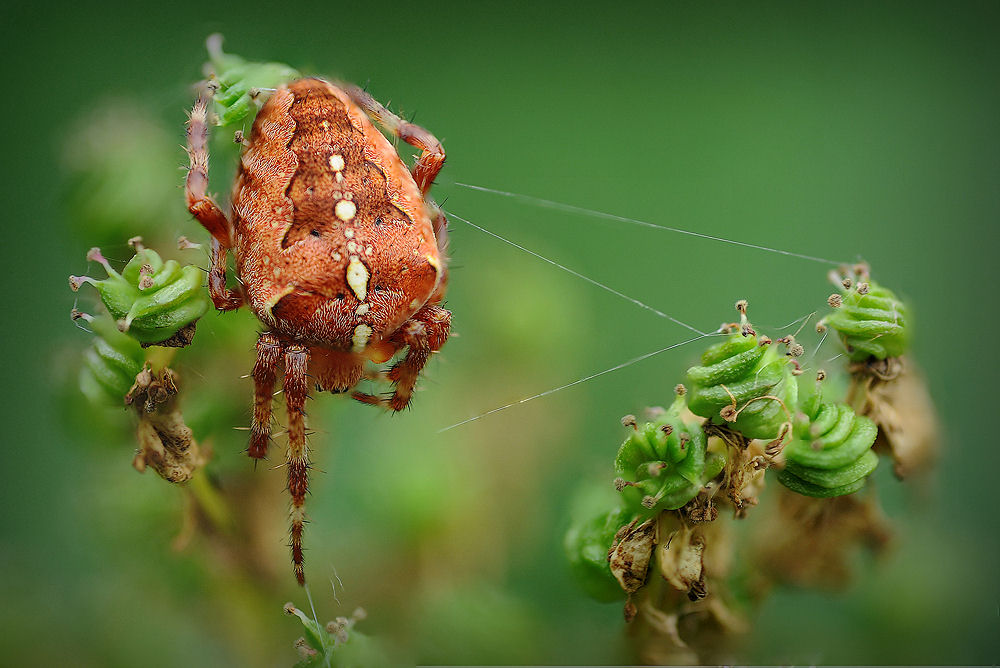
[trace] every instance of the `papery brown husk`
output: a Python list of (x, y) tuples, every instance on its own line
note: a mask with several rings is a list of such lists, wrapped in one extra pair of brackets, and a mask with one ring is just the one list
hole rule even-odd
[(777, 506), (757, 532), (753, 550), (754, 560), (763, 576), (771, 583), (837, 590), (849, 585), (852, 575), (850, 565), (851, 555), (862, 545), (877, 555), (884, 553), (889, 546), (892, 534), (870, 481), (867, 489), (851, 495), (831, 498), (814, 498), (800, 495), (776, 485)]
[(137, 436), (139, 448), (132, 464), (141, 473), (149, 466), (168, 482), (181, 483), (189, 481), (197, 469), (204, 465), (207, 459), (194, 439), (191, 429), (186, 425), (177, 403), (177, 376), (169, 367), (153, 373), (147, 365), (137, 376), (135, 383), (126, 397), (126, 403), (135, 409), (139, 417)]
[(850, 367), (852, 378), (847, 401), (859, 415), (867, 416), (875, 422), (879, 429), (875, 449), (892, 455), (895, 475), (901, 479), (928, 470), (936, 458), (939, 441), (938, 423), (935, 409), (922, 374), (917, 366), (905, 357), (854, 363)]
[(729, 518), (692, 524), (683, 519), (684, 513), (666, 511), (659, 516), (657, 524), (657, 542), (646, 585), (630, 598), (637, 615), (627, 628), (638, 661), (643, 664), (662, 665), (684, 665), (732, 662), (734, 641), (748, 630), (747, 622), (729, 603), (731, 597), (725, 585), (731, 563), (732, 548), (729, 533)]

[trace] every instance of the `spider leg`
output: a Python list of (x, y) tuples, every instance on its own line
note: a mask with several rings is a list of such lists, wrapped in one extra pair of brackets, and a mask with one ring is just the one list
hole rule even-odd
[(431, 354), (438, 351), (445, 344), (450, 331), (451, 313), (445, 309), (435, 305), (428, 304), (422, 308), (391, 337), (391, 341), (399, 347), (407, 346), (408, 350), (403, 359), (396, 363), (388, 373), (388, 378), (394, 385), (394, 391), (388, 399), (358, 392), (353, 393), (353, 398), (364, 403), (384, 406), (396, 412), (403, 410), (409, 404), (416, 381)]
[(422, 127), (406, 121), (387, 109), (363, 89), (350, 85), (343, 85), (344, 89), (351, 98), (357, 104), (373, 119), (390, 133), (422, 151), (421, 155), (411, 170), (414, 179), (422, 194), (426, 196), (445, 161), (446, 156), (440, 141), (431, 133)]
[(212, 234), (211, 257), (211, 266), (209, 274), (209, 293), (216, 308), (220, 310), (234, 310), (243, 303), (242, 293), (226, 288), (227, 251), (231, 246), (231, 224), (219, 207), (206, 193), (208, 186), (208, 132), (207, 109), (211, 94), (210, 90), (197, 100), (192, 110), (186, 131), (189, 166), (185, 184), (185, 191), (189, 212)]
[(284, 362), (285, 367), (284, 384), (288, 425), (288, 445), (286, 463), (288, 474), (288, 489), (291, 496), (291, 508), (290, 513), (291, 527), (290, 531), (293, 566), (296, 578), (300, 586), (305, 584), (302, 542), (304, 519), (305, 498), (308, 488), (308, 472), (309, 466), (306, 445), (304, 404), (307, 394), (307, 374), (309, 355), (308, 348), (297, 343), (285, 347)]
[(281, 345), (276, 336), (268, 331), (260, 335), (257, 344), (257, 359), (252, 372), (255, 387), (254, 398), (254, 406), (248, 455), (252, 458), (259, 459), (265, 458), (271, 438), (271, 407), (277, 368), (281, 360), (282, 352)]
[(448, 258), (447, 253), (448, 241), (447, 220), (443, 212), (440, 208), (435, 207), (436, 213), (433, 221), (433, 225), (439, 254), (440, 270), (438, 283), (434, 291), (428, 300), (428, 304), (439, 304), (443, 299), (447, 288), (448, 280)]

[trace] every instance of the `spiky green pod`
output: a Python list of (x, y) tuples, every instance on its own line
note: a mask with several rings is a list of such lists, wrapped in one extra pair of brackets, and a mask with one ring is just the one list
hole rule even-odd
[(785, 469), (778, 473), (779, 482), (799, 494), (815, 497), (831, 497), (851, 494), (864, 486), (867, 477), (877, 466), (878, 458), (871, 448), (877, 436), (877, 427), (870, 419), (857, 415), (848, 405), (823, 401), (818, 390), (804, 400), (795, 419), (794, 438), (784, 449), (786, 460)]
[(616, 534), (620, 528), (630, 521), (634, 514), (621, 507), (616, 507), (609, 510), (602, 510), (571, 525), (564, 538), (564, 551), (569, 562), (574, 577), (583, 590), (594, 599), (601, 602), (611, 602), (624, 598), (625, 592), (610, 570), (608, 556)]
[(906, 352), (909, 336), (906, 305), (891, 291), (869, 280), (866, 267), (861, 267), (848, 274), (832, 273), (831, 277), (840, 289), (840, 294), (833, 294), (827, 302), (836, 309), (821, 322), (836, 331), (852, 361), (863, 361), (871, 357), (882, 359), (901, 356)]
[(70, 277), (70, 285), (75, 290), (85, 283), (89, 283), (97, 289), (102, 301), (120, 329), (141, 343), (158, 344), (170, 339), (199, 318), (208, 310), (210, 302), (203, 284), (204, 276), (202, 270), (193, 265), (181, 265), (173, 260), (164, 262), (155, 251), (140, 247), (119, 275), (95, 247), (88, 255), (88, 259), (99, 261), (109, 276), (101, 281), (90, 277)]
[(721, 472), (725, 464), (725, 456), (714, 452), (706, 452), (707, 439), (700, 425), (684, 423), (681, 414), (685, 407), (685, 396), (679, 395), (670, 409), (655, 421), (642, 424), (621, 444), (615, 460), (615, 470), (620, 479), (616, 483), (620, 489), (626, 506), (634, 512), (648, 515), (661, 510), (679, 509), (693, 499), (705, 484)]
[(796, 367), (788, 356), (779, 353), (777, 346), (764, 337), (759, 337), (751, 331), (738, 331), (727, 336), (723, 341), (708, 348), (701, 358), (702, 365), (688, 368), (686, 384), (689, 388), (688, 407), (695, 414), (709, 419), (716, 424), (727, 424), (750, 439), (776, 439), (797, 401), (797, 386), (793, 373)]
[(79, 382), (82, 391), (94, 404), (123, 406), (125, 397), (135, 382), (136, 376), (143, 368), (145, 357), (144, 351), (136, 340), (120, 332), (113, 321), (106, 317), (93, 317), (80, 313), (80, 317), (86, 320), (96, 335), (92, 346), (85, 354), (83, 366), (80, 371)]
[(209, 37), (207, 44), (210, 60), (207, 66), (215, 77), (211, 81), (220, 86), (214, 95), (215, 109), (218, 126), (223, 127), (240, 123), (257, 110), (255, 99), (261, 90), (273, 89), (301, 76), (296, 70), (282, 63), (267, 63), (249, 62), (238, 56), (222, 52), (222, 35), (215, 34)]

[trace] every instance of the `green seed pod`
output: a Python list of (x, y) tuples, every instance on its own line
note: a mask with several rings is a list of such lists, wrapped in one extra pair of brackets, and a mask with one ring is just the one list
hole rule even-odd
[(220, 86), (214, 95), (217, 125), (223, 127), (238, 124), (257, 111), (255, 100), (261, 91), (276, 88), (282, 84), (301, 77), (296, 70), (282, 63), (264, 63), (248, 62), (242, 58), (222, 51), (222, 36), (214, 33), (207, 42), (210, 60), (205, 68), (215, 76), (209, 81)]
[(610, 510), (602, 510), (571, 525), (564, 538), (564, 550), (574, 576), (581, 588), (591, 597), (600, 602), (611, 602), (624, 598), (625, 592), (610, 570), (608, 556), (616, 534), (620, 528), (630, 521), (632, 513), (621, 507), (616, 507)]
[(681, 416), (685, 406), (685, 396), (679, 395), (670, 409), (655, 421), (640, 425), (621, 445), (615, 460), (615, 469), (619, 479), (616, 484), (621, 490), (626, 506), (634, 512), (647, 515), (663, 510), (671, 510), (681, 508), (697, 495), (702, 487), (721, 472), (725, 464), (725, 456), (714, 452), (706, 452), (707, 439), (700, 425), (684, 423)]
[(145, 359), (144, 351), (136, 340), (120, 332), (113, 321), (106, 317), (94, 317), (84, 314), (78, 314), (78, 318), (86, 320), (96, 335), (92, 348), (87, 351), (84, 358), (84, 364), (80, 371), (79, 382), (82, 392), (95, 404), (124, 406), (124, 398), (134, 384), (137, 374), (142, 370)]
[(686, 374), (689, 388), (688, 407), (694, 414), (710, 419), (715, 424), (730, 423), (730, 427), (751, 439), (773, 439), (779, 435), (782, 425), (788, 421), (797, 399), (797, 385), (793, 373), (796, 367), (791, 358), (778, 353), (777, 346), (764, 337), (758, 337), (747, 324), (742, 330), (729, 335), (721, 342), (710, 347), (701, 357), (702, 365), (691, 367)]
[(794, 438), (785, 448), (786, 466), (778, 475), (779, 482), (797, 493), (814, 497), (832, 497), (850, 494), (862, 488), (867, 477), (877, 466), (878, 458), (871, 448), (877, 436), (877, 428), (870, 419), (857, 415), (848, 405), (831, 402), (823, 402), (818, 387), (816, 392), (803, 401), (795, 421)]
[(909, 338), (906, 305), (892, 292), (868, 279), (867, 267), (861, 266), (848, 273), (831, 272), (831, 278), (840, 289), (840, 294), (834, 294), (827, 302), (836, 309), (821, 322), (836, 331), (839, 335), (852, 361), (863, 361), (871, 357), (882, 359), (901, 356), (906, 352)]
[[(137, 246), (138, 250), (120, 274), (113, 269), (97, 248), (91, 249), (87, 259), (101, 262), (109, 277), (101, 281), (90, 277), (70, 277), (70, 285), (76, 291), (84, 282), (95, 286), (108, 312), (117, 320), (118, 328), (143, 344), (177, 344), (169, 340), (202, 316), (209, 309), (209, 298), (203, 286), (203, 271), (193, 265), (182, 266), (174, 260), (164, 262), (155, 251)], [(179, 345), (191, 341), (189, 337)]]

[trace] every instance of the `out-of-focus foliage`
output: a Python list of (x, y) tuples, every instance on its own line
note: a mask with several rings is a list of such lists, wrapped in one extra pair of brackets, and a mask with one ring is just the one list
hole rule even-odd
[(135, 339), (120, 331), (112, 319), (105, 316), (97, 317), (83, 316), (96, 335), (90, 349), (85, 353), (84, 362), (80, 370), (79, 381), (81, 391), (95, 404), (123, 406), (124, 398), (135, 381), (136, 376), (142, 369), (145, 359), (145, 354), (139, 343)]

